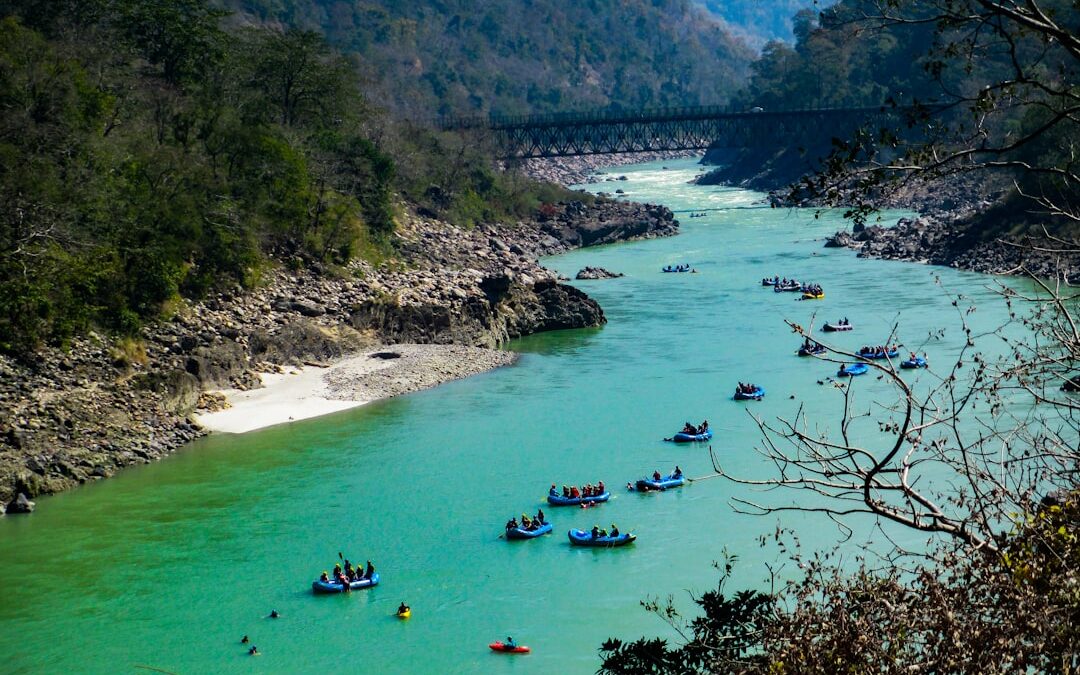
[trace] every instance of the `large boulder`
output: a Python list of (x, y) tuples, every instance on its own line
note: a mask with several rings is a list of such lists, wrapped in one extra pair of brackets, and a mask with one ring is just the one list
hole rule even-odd
[(162, 407), (167, 411), (181, 416), (185, 416), (194, 410), (200, 394), (199, 381), (193, 374), (177, 369), (164, 372), (156, 371), (139, 375), (133, 382), (139, 388), (158, 392), (161, 396)]
[(849, 233), (845, 231), (838, 231), (826, 240), (824, 247), (829, 248), (846, 248), (852, 246), (855, 242), (855, 238)]
[[(351, 320), (356, 329), (373, 331), (383, 341), (389, 343), (462, 344), (478, 346), (491, 346), (501, 341), (493, 333), (493, 301), (473, 297), (468, 297), (451, 304), (433, 302), (403, 304), (399, 302), (375, 299), (367, 301), (355, 308)], [(493, 287), (490, 292), (497, 293)]]
[(603, 312), (598, 304), (578, 289), (549, 280), (528, 283), (510, 282), (508, 277), (487, 277), (479, 283), (485, 297), (469, 296), (451, 304), (419, 303), (403, 304), (393, 300), (371, 300), (357, 307), (352, 316), (353, 325), (359, 329), (372, 331), (388, 343), (406, 342), (440, 344), (463, 344), (475, 346), (495, 347), (510, 339), (544, 331), (599, 326), (606, 322)]
[(264, 330), (255, 331), (249, 338), (250, 355), (257, 360), (287, 365), (301, 365), (305, 362), (330, 360), (371, 347), (375, 341), (371, 338), (346, 325), (322, 326), (309, 319), (298, 319), (287, 324), (274, 333)]
[(196, 348), (188, 358), (185, 364), (185, 370), (197, 379), (203, 389), (224, 388), (246, 383), (249, 374), (247, 354), (239, 344), (229, 341), (211, 346)]
[(32, 512), (35, 507), (35, 502), (31, 501), (26, 495), (20, 492), (6, 507), (6, 513), (13, 514), (27, 514)]
[(541, 233), (557, 240), (565, 247), (593, 246), (629, 240), (671, 236), (678, 233), (678, 222), (671, 211), (664, 206), (626, 202), (616, 202), (601, 199), (588, 206), (578, 202), (564, 203), (562, 212), (553, 220), (542, 225)]
[(290, 304), (290, 308), (294, 311), (299, 313), (307, 317), (315, 317), (320, 316), (326, 313), (326, 308), (320, 304), (309, 300), (293, 300)]
[(610, 279), (623, 277), (625, 274), (612, 272), (600, 267), (595, 267), (587, 266), (578, 272), (575, 278), (578, 280), (591, 280)]
[(532, 289), (538, 301), (534, 312), (526, 313), (527, 322), (518, 326), (518, 336), (547, 331), (588, 327), (597, 327), (606, 323), (606, 318), (599, 304), (585, 293), (577, 288), (552, 281), (542, 281), (536, 283)]

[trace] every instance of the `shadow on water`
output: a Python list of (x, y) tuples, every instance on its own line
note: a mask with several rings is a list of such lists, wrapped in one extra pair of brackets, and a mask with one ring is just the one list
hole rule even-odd
[(588, 348), (591, 343), (597, 338), (604, 327), (592, 328), (563, 330), (540, 333), (516, 339), (509, 342), (504, 348), (508, 350), (524, 354), (532, 354), (548, 356), (561, 356), (574, 354)]

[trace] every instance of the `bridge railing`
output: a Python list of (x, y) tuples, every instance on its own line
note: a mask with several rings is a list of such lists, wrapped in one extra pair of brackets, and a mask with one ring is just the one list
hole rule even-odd
[[(483, 129), (497, 130), (513, 128), (599, 124), (627, 124), (679, 120), (730, 118), (757, 116), (823, 115), (832, 113), (885, 114), (912, 110), (916, 106), (896, 106), (887, 104), (873, 106), (853, 107), (776, 108), (766, 110), (761, 108), (737, 109), (730, 106), (686, 106), (651, 108), (634, 111), (616, 110), (599, 110), (578, 112), (520, 115), (500, 115), (444, 116), (436, 118), (435, 127), (445, 130)], [(931, 110), (942, 106), (936, 103), (924, 103), (919, 106)]]

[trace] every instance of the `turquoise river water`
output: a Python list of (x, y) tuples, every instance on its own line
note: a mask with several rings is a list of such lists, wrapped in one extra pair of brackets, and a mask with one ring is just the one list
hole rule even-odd
[[(755, 451), (760, 436), (746, 409), (768, 418), (791, 414), (801, 403), (823, 426), (834, 422), (842, 400), (835, 389), (818, 385), (835, 367), (793, 355), (799, 341), (782, 322), (851, 318), (858, 330), (834, 339), (843, 346), (882, 342), (898, 320), (904, 342), (944, 364), (963, 341), (945, 288), (970, 295), (981, 308), (970, 320), (987, 329), (1006, 314), (983, 276), (911, 264), (857, 259), (851, 251), (823, 249), (821, 238), (842, 226), (839, 215), (762, 208), (762, 195), (736, 189), (688, 185), (698, 166), (689, 160), (616, 169), (630, 180), (592, 185), (681, 210), (717, 209), (698, 219), (682, 214), (683, 233), (678, 237), (577, 251), (546, 261), (569, 276), (588, 263), (626, 273), (620, 280), (577, 282), (602, 304), (610, 321), (604, 328), (532, 336), (508, 346), (522, 355), (516, 365), (436, 389), (321, 418), (241, 435), (218, 435), (198, 441), (170, 458), (39, 502), (33, 516), (0, 518), (0, 672), (167, 672), (590, 673), (598, 667), (597, 647), (608, 636), (666, 635), (665, 625), (638, 606), (643, 597), (671, 594), (688, 606), (686, 590), (706, 590), (718, 580), (711, 563), (726, 549), (739, 556), (733, 587), (764, 587), (767, 564), (783, 564), (783, 556), (757, 539), (782, 524), (796, 529), (805, 548), (830, 548), (841, 536), (832, 524), (814, 515), (748, 516), (733, 511), (733, 496), (780, 504), (799, 495), (763, 493), (717, 478), (665, 493), (640, 495), (616, 489), (613, 502), (592, 510), (545, 508), (556, 533), (537, 541), (507, 542), (498, 536), (506, 519), (541, 506), (548, 485), (602, 480), (615, 488), (656, 469), (666, 473), (678, 462), (691, 478), (712, 472), (705, 446), (662, 443), (687, 420), (708, 418), (718, 433), (713, 443), (728, 470), (745, 476), (768, 476), (769, 468)], [(311, 595), (310, 581), (336, 562), (339, 550), (355, 560), (373, 559), (383, 579), (376, 589), (328, 598)], [(614, 523), (638, 534), (636, 545), (615, 551), (570, 548), (565, 530)], [(816, 280), (826, 288), (826, 300), (806, 303), (759, 287), (760, 278), (774, 273)], [(737, 380), (761, 383), (769, 393), (762, 402), (736, 403), (730, 397)], [(534, 651), (522, 658), (491, 653), (485, 645), (508, 634)], [(892, 397), (885, 384), (867, 376), (857, 382), (862, 398)], [(660, 274), (661, 266), (686, 261), (699, 274)], [(859, 533), (844, 546), (854, 551), (872, 535), (866, 523), (857, 523)], [(238, 639), (248, 633), (263, 655), (250, 658)], [(414, 608), (409, 622), (392, 617), (402, 599)], [(943, 327), (946, 337), (922, 346), (931, 330)]]

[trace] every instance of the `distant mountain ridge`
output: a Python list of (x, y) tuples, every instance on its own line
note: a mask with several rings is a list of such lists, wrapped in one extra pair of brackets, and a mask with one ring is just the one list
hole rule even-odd
[(827, 6), (835, 4), (835, 0), (697, 0), (700, 5), (729, 25), (735, 34), (745, 36), (754, 46), (761, 46), (771, 40), (780, 40), (790, 43), (794, 41), (793, 18), (800, 10), (809, 10), (816, 13)]
[(588, 0), (570, 3), (559, 0), (488, 0), (482, 4), (461, 0), (356, 0), (216, 0), (245, 21), (318, 30), (338, 49), (359, 56), (380, 102), (401, 113), (414, 115), (541, 112), (613, 107), (649, 107), (724, 103), (745, 82), (755, 51), (691, 0)]

